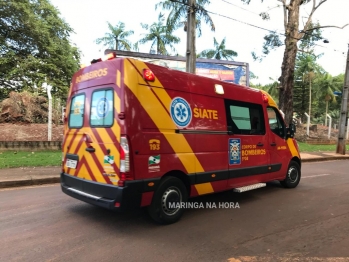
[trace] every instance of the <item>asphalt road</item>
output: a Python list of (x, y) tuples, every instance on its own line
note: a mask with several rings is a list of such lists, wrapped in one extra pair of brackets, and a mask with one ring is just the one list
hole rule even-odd
[[(295, 189), (283, 189), (277, 182), (269, 184), (267, 187), (243, 193), (226, 192), (191, 200), (205, 205), (215, 203), (217, 208), (187, 209), (180, 222), (167, 226), (156, 225), (150, 220), (144, 210), (130, 214), (118, 214), (89, 205), (64, 195), (57, 184), (46, 186), (8, 189), (0, 190), (0, 261), (169, 261), (349, 261), (349, 160), (302, 164), (303, 177), (299, 186)], [(224, 202), (238, 203), (240, 208), (218, 208)]]

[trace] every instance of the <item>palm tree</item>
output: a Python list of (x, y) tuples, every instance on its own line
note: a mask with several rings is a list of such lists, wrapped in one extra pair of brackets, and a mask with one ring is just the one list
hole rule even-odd
[(112, 49), (115, 47), (116, 50), (125, 50), (130, 51), (131, 49), (131, 44), (126, 38), (135, 33), (134, 32), (133, 30), (127, 31), (125, 31), (125, 25), (123, 22), (119, 22), (114, 28), (109, 22), (107, 22), (108, 24), (109, 32), (104, 35), (106, 36), (96, 39), (96, 43), (99, 44), (103, 43), (106, 47), (107, 46)]
[(138, 43), (144, 44), (147, 42), (152, 42), (151, 46), (151, 50), (153, 50), (156, 45), (156, 50), (157, 54), (168, 55), (169, 53), (166, 48), (166, 46), (168, 46), (173, 50), (171, 51), (175, 51), (173, 44), (176, 44), (180, 42), (180, 38), (173, 35), (171, 31), (169, 31), (166, 25), (164, 25), (165, 20), (164, 15), (160, 13), (158, 17), (158, 22), (153, 23), (152, 25), (144, 24), (141, 23), (142, 28), (150, 31), (148, 32), (150, 33), (145, 34), (144, 38), (140, 39)]
[(223, 58), (227, 60), (229, 59), (231, 60), (238, 55), (237, 52), (234, 51), (229, 49), (226, 49), (225, 42), (226, 42), (226, 38), (224, 38), (220, 44), (217, 41), (215, 37), (214, 38), (214, 45), (215, 49), (207, 49), (199, 53), (199, 57), (203, 58), (207, 58), (211, 59), (213, 58), (219, 60), (220, 60)]
[(325, 125), (327, 125), (327, 123), (328, 105), (329, 101), (336, 102), (336, 98), (333, 92), (335, 91), (339, 91), (339, 86), (342, 84), (337, 79), (333, 78), (330, 74), (326, 73), (321, 77), (322, 78), (319, 80), (319, 84), (316, 96), (317, 94), (318, 99), (325, 99), (326, 103), (325, 116)]
[(299, 74), (302, 75), (302, 81), (308, 83), (309, 85), (309, 116), (311, 116), (311, 105), (312, 101), (311, 97), (312, 93), (312, 82), (316, 77), (317, 75), (323, 71), (323, 69), (316, 63), (316, 59), (317, 57), (311, 54), (300, 54), (296, 62), (296, 70), (295, 74)]
[[(164, 10), (168, 10), (170, 11), (169, 15), (167, 19), (167, 23), (168, 29), (172, 31), (184, 25), (184, 30), (186, 31), (188, 11), (189, 0), (182, 0), (182, 2), (178, 2), (169, 0), (166, 0), (156, 4), (155, 9), (160, 7)], [(210, 4), (210, 0), (197, 0), (196, 5), (196, 27), (198, 31), (198, 36), (201, 36), (201, 21), (203, 21), (210, 26), (211, 30), (215, 32), (215, 26), (212, 19), (209, 14), (205, 9), (206, 5)]]

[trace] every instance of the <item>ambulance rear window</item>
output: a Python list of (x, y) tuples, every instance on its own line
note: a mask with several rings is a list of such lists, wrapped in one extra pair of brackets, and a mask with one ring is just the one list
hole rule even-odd
[(81, 128), (83, 125), (84, 108), (85, 102), (85, 95), (83, 94), (79, 94), (81, 95), (77, 95), (72, 98), (70, 110), (69, 115), (69, 127), (72, 128)]
[(111, 89), (101, 89), (103, 90), (98, 90), (93, 92), (91, 102), (90, 125), (96, 127), (109, 127), (113, 125), (114, 115), (114, 108), (113, 103), (114, 105), (113, 90)]

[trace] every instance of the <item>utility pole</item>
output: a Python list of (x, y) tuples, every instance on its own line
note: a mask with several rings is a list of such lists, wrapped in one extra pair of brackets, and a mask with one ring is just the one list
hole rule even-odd
[(336, 153), (340, 154), (345, 155), (346, 147), (345, 142), (346, 136), (346, 130), (348, 127), (348, 115), (347, 117), (349, 103), (348, 105), (348, 98), (349, 78), (349, 44), (348, 46), (347, 59), (346, 64), (346, 68), (342, 96), (341, 107), (340, 118), (339, 127), (338, 140), (337, 144)]
[(311, 98), (312, 100), (311, 95), (311, 79), (312, 81), (310, 74), (309, 77), (310, 80), (309, 85), (309, 117), (311, 117)]
[(49, 101), (48, 121), (48, 141), (51, 141), (52, 135), (52, 98), (51, 94), (52, 86), (47, 84), (46, 82), (41, 86), (46, 89)]
[(188, 10), (188, 16), (187, 39), (187, 44), (186, 65), (186, 72), (193, 73), (197, 72), (196, 71), (196, 57), (195, 42), (195, 38), (196, 30), (195, 32), (196, 26), (196, 15), (195, 17), (196, 9), (195, 11), (196, 5), (196, 0), (189, 0), (188, 3), (189, 3)]

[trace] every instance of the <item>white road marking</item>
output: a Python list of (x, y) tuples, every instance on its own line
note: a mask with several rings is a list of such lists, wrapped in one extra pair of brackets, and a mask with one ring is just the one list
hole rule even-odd
[(302, 179), (306, 178), (310, 178), (319, 177), (332, 175), (334, 174), (319, 174), (319, 175), (305, 176), (302, 177)]

